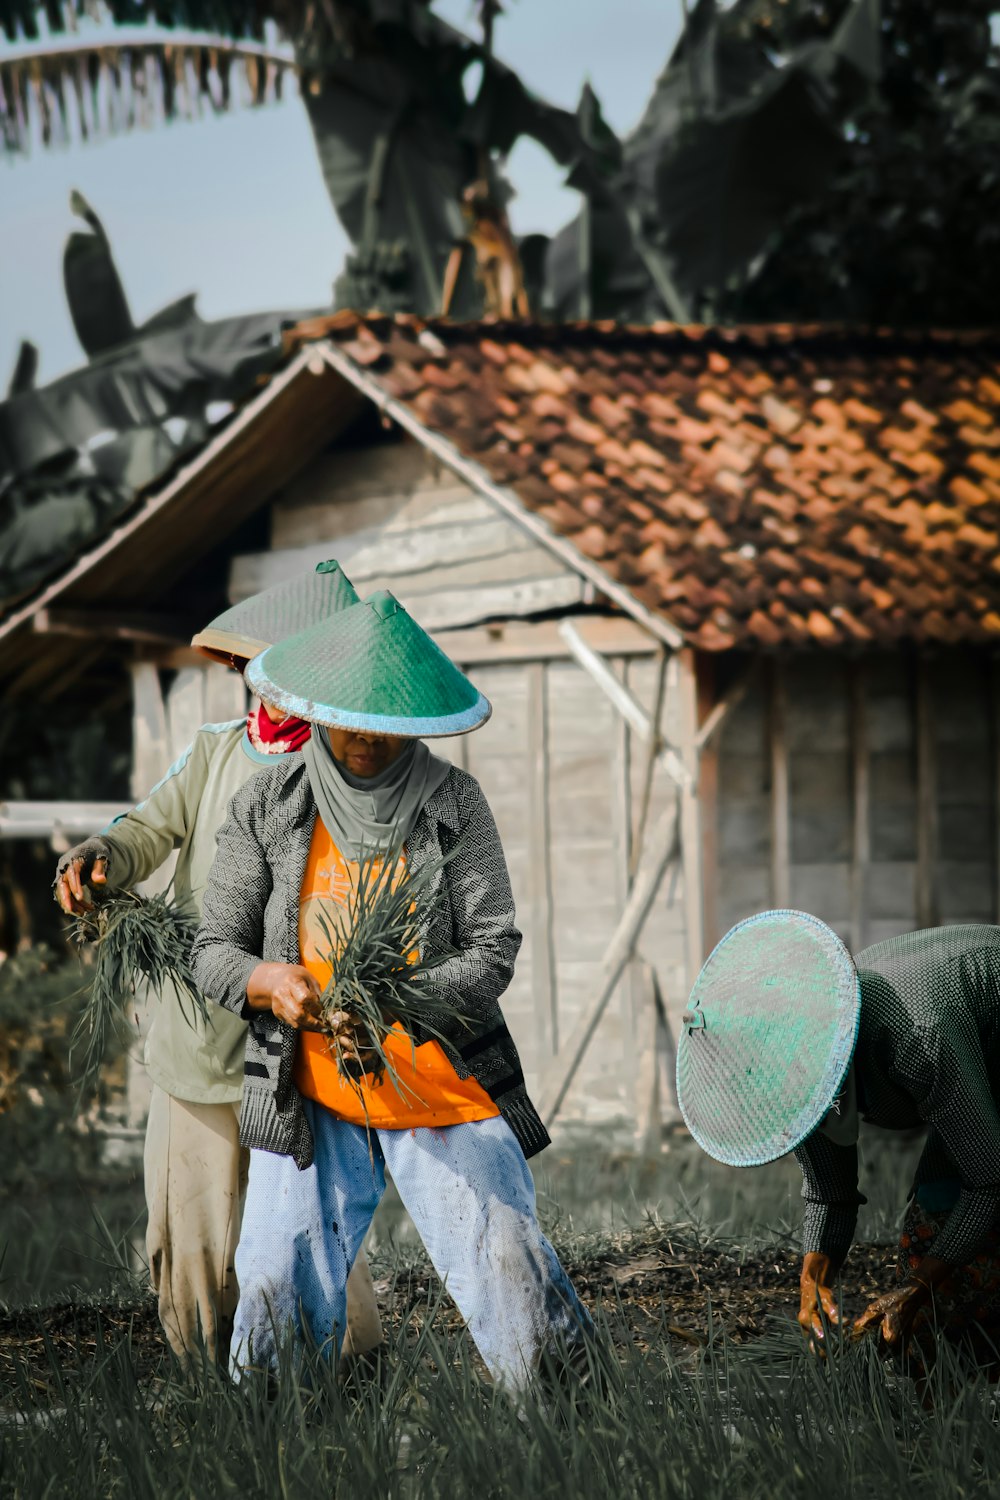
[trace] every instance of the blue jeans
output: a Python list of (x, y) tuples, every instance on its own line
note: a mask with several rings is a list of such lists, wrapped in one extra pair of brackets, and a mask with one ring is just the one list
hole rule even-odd
[(512, 1131), (501, 1117), (443, 1127), (371, 1131), (342, 1121), (325, 1108), (306, 1099), (305, 1107), (316, 1145), (312, 1166), (300, 1172), (291, 1158), (253, 1150), (236, 1268), (240, 1292), (232, 1344), (232, 1375), (237, 1381), (244, 1366), (276, 1368), (278, 1349), (288, 1337), (299, 1344), (305, 1331), (328, 1359), (338, 1356), (346, 1320), (346, 1280), (385, 1188), (386, 1166), (440, 1276), (458, 1307), (494, 1380), (511, 1390), (523, 1387), (545, 1353), (562, 1354), (592, 1333), (593, 1325), (536, 1219), (534, 1181)]

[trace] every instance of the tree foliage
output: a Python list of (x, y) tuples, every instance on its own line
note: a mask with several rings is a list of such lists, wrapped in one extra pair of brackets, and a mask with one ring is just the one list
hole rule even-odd
[[(1000, 295), (993, 269), (1000, 235), (1000, 54), (991, 39), (988, 15), (993, 6), (980, 0), (940, 7), (925, 0), (884, 0), (881, 78), (877, 89), (848, 119), (836, 169), (818, 191), (809, 192), (777, 228), (760, 260), (720, 291), (717, 313), (727, 320), (839, 320), (896, 325), (983, 325), (1000, 321)], [(766, 37), (778, 51), (801, 42), (805, 34), (828, 31), (844, 6), (759, 0), (744, 17), (747, 39)]]

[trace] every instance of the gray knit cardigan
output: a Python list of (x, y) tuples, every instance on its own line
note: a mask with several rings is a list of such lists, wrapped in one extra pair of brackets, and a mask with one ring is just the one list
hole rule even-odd
[[(246, 1146), (292, 1156), (301, 1170), (312, 1162), (313, 1139), (293, 1076), (298, 1032), (267, 1013), (250, 1010), (245, 986), (260, 961), (299, 963), (299, 913), (301, 888), (318, 811), (302, 757), (283, 757), (251, 779), (232, 799), (228, 818), (217, 835), (217, 852), (204, 896), (201, 926), (194, 947), (195, 971), (203, 991), (249, 1022), (240, 1135)], [(509, 983), (520, 944), (509, 877), (493, 816), (476, 779), (454, 767), (422, 809), (407, 841), (407, 862), (414, 873), (445, 854), (452, 854), (434, 880), (446, 890), (422, 942), (425, 955), (446, 954), (435, 970), (434, 983), (461, 999), (466, 1023), (445, 1034), (441, 1043), (460, 1077), (474, 1077), (495, 1102), (528, 1157), (549, 1143), (548, 1135), (526, 1092), (518, 1055), (497, 1002)]]

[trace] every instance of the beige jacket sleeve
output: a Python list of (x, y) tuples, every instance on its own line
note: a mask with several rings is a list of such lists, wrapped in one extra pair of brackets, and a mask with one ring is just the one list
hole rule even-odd
[(188, 835), (204, 789), (207, 772), (206, 736), (200, 732), (143, 801), (130, 811), (114, 820), (102, 834), (113, 851), (108, 882), (116, 888), (130, 888), (151, 876)]

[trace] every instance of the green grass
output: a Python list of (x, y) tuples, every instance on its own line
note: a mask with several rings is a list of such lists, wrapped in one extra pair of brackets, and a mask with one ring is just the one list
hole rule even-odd
[[(947, 1354), (934, 1371), (931, 1410), (923, 1408), (911, 1383), (870, 1346), (837, 1348), (824, 1366), (807, 1355), (794, 1324), (776, 1318), (762, 1338), (735, 1343), (709, 1315), (707, 1348), (681, 1343), (669, 1331), (666, 1304), (638, 1311), (610, 1290), (594, 1311), (604, 1344), (604, 1391), (548, 1388), (515, 1405), (484, 1384), (470, 1343), (435, 1314), (442, 1297), (391, 1194), (378, 1218), (373, 1259), (376, 1278), (410, 1279), (404, 1322), (391, 1333), (384, 1387), (372, 1382), (347, 1395), (323, 1365), (313, 1371), (311, 1392), (286, 1377), (273, 1399), (208, 1372), (197, 1390), (180, 1380), (169, 1358), (128, 1332), (128, 1307), (139, 1306), (115, 1246), (142, 1210), (137, 1181), (99, 1195), (106, 1230), (87, 1211), (94, 1187), (17, 1202), (3, 1217), (8, 1246), (1, 1297), (40, 1304), (77, 1292), (119, 1293), (126, 1315), (113, 1326), (88, 1303), (75, 1315), (79, 1342), (98, 1349), (70, 1374), (66, 1343), (44, 1342), (46, 1374), (8, 1357), (0, 1413), (0, 1493), (35, 1500), (119, 1497), (123, 1500), (227, 1500), (228, 1496), (281, 1500), (412, 1500), (601, 1500), (631, 1496), (664, 1500), (811, 1500), (963, 1500), (1000, 1493), (1000, 1430), (989, 1386), (963, 1379)], [(798, 1174), (792, 1162), (741, 1174), (716, 1166), (680, 1138), (654, 1163), (599, 1148), (590, 1139), (556, 1145), (534, 1163), (541, 1214), (568, 1263), (614, 1238), (647, 1247), (656, 1222), (686, 1245), (794, 1243), (799, 1221)], [(893, 1236), (916, 1146), (867, 1136), (861, 1239)]]
[(718, 1338), (696, 1359), (675, 1356), (665, 1330), (643, 1350), (631, 1346), (606, 1362), (603, 1393), (547, 1387), (516, 1406), (483, 1384), (462, 1345), (443, 1347), (426, 1331), (417, 1345), (403, 1332), (388, 1357), (389, 1379), (351, 1396), (337, 1390), (326, 1368), (313, 1369), (311, 1392), (286, 1375), (272, 1400), (261, 1389), (237, 1389), (211, 1374), (197, 1390), (182, 1384), (166, 1364), (153, 1384), (138, 1385), (126, 1338), (107, 1342), (83, 1390), (42, 1404), (27, 1383), (19, 1393), (24, 1425), (0, 1428), (0, 1481), (6, 1494), (50, 1500), (105, 1496), (134, 1500), (229, 1496), (314, 1500), (319, 1494), (361, 1500), (491, 1500), (636, 1496), (672, 1500), (781, 1500), (807, 1496), (877, 1500), (892, 1494), (915, 1500), (960, 1500), (993, 1493), (1000, 1480), (1000, 1437), (988, 1388), (979, 1385), (951, 1387), (947, 1369), (939, 1367), (933, 1413), (920, 1408), (910, 1384), (880, 1363), (870, 1348), (845, 1349), (824, 1368), (807, 1357), (791, 1328), (745, 1349)]

